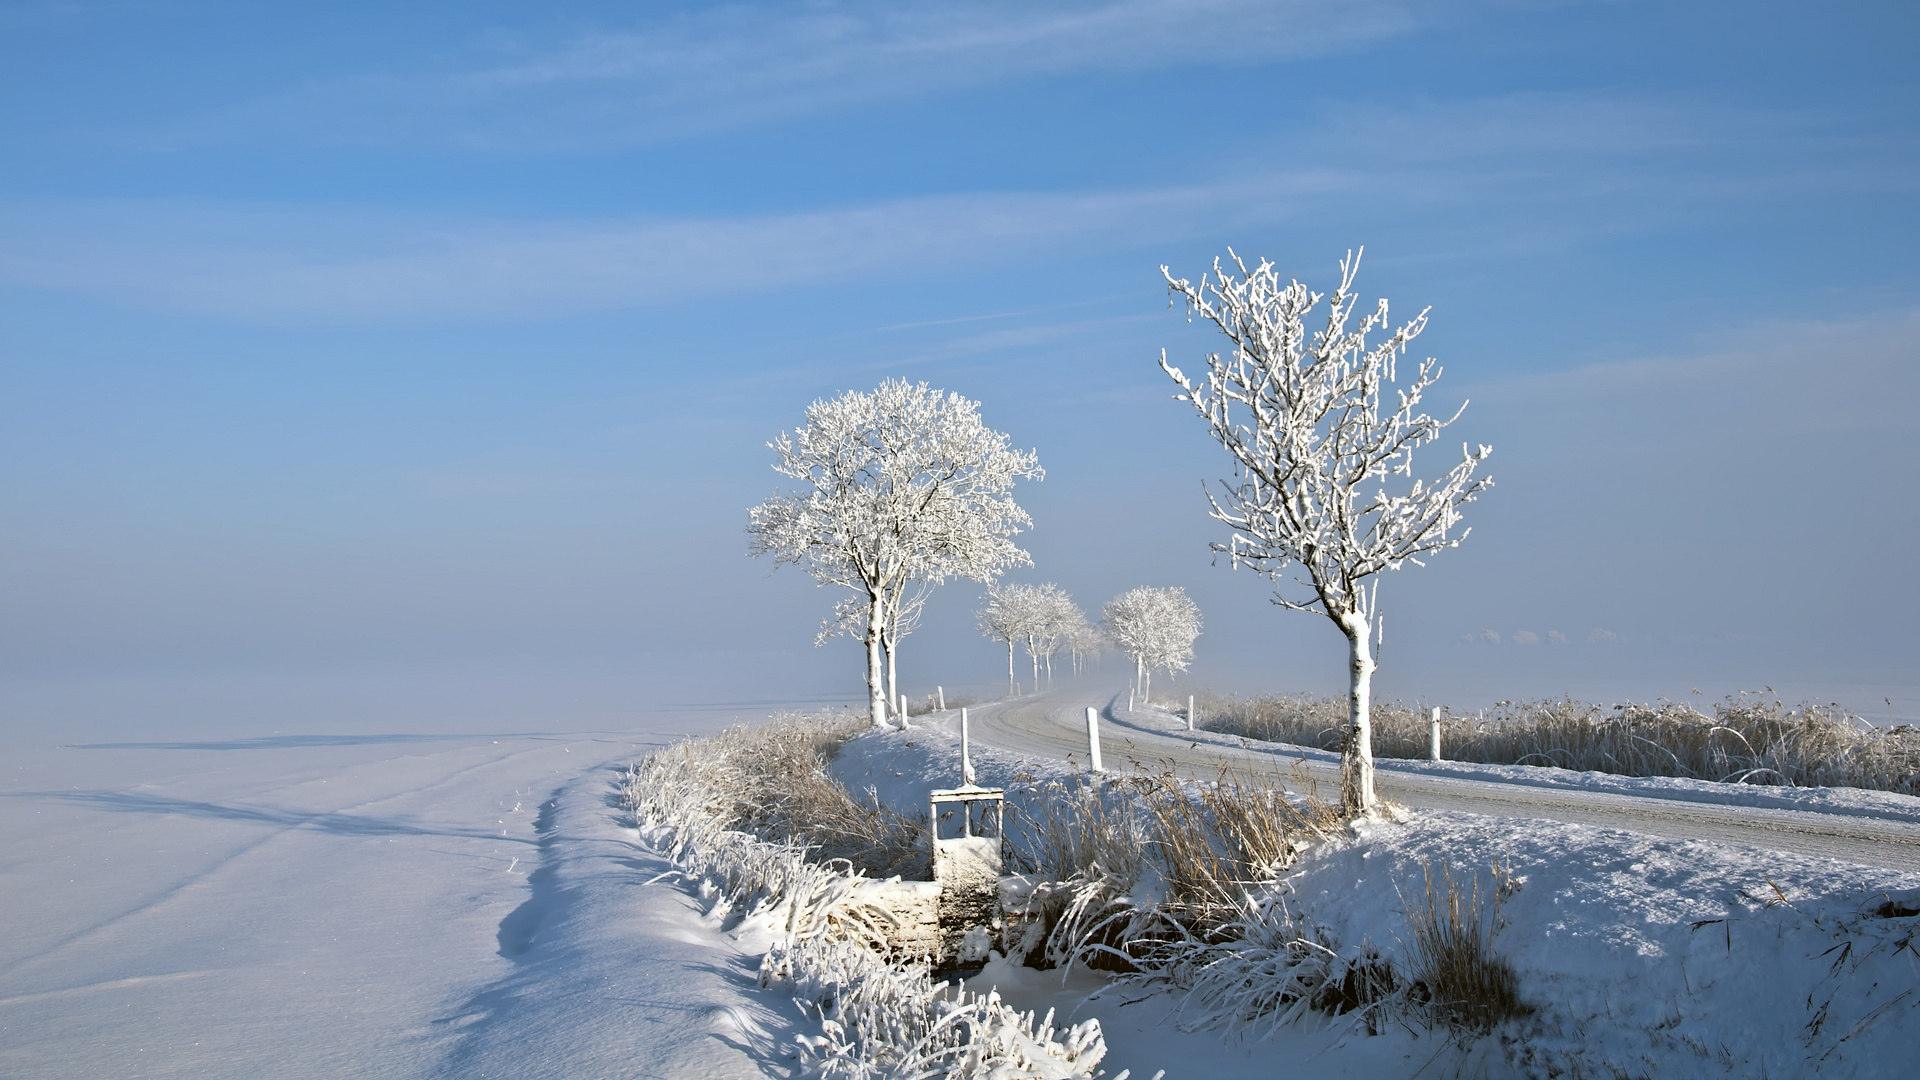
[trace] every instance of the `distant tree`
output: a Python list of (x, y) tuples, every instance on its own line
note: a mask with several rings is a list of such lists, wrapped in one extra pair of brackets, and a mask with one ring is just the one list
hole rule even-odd
[(1066, 633), (1066, 646), (1072, 658), (1074, 673), (1078, 675), (1083, 673), (1088, 662), (1098, 658), (1108, 644), (1107, 638), (1096, 625), (1088, 621), (1084, 613), (1080, 613), (1077, 621)]
[(988, 589), (986, 601), (976, 614), (978, 625), (983, 635), (993, 640), (1005, 643), (1007, 647), (1008, 697), (1013, 697), (1016, 693), (1014, 666), (1015, 646), (1024, 637), (1027, 623), (1023, 594), (1019, 591), (1022, 587), (1017, 584)]
[(1085, 616), (1068, 594), (1055, 585), (1050, 583), (1040, 586), (1035, 598), (1033, 617), (1027, 636), (1027, 648), (1035, 663), (1035, 679), (1038, 686), (1040, 674), (1040, 665), (1044, 664), (1047, 685), (1052, 686), (1052, 659), (1066, 643), (1076, 624), (1085, 624)]
[[(1196, 384), (1161, 356), (1160, 363), (1235, 462), (1235, 481), (1208, 495), (1213, 517), (1231, 528), (1230, 542), (1212, 547), (1273, 580), (1289, 565), (1301, 566), (1312, 598), (1296, 602), (1277, 588), (1274, 601), (1289, 609), (1321, 612), (1338, 626), (1350, 645), (1350, 727), (1343, 754), (1342, 799), (1350, 812), (1373, 813), (1376, 807), (1370, 725), (1371, 640), (1378, 625), (1377, 583), (1368, 578), (1464, 540), (1469, 531), (1454, 532), (1461, 508), (1492, 483), (1473, 474), (1492, 448), (1479, 445), (1431, 483), (1413, 478), (1413, 454), (1461, 414), (1440, 421), (1418, 410), (1424, 392), (1442, 373), (1434, 359), (1423, 360), (1409, 386), (1394, 388), (1396, 359), (1426, 326), (1426, 310), (1374, 346), (1367, 335), (1388, 325), (1387, 300), (1350, 328), (1359, 255), (1348, 253), (1322, 329), (1310, 332), (1305, 319), (1324, 298), (1296, 281), (1285, 283), (1265, 259), (1253, 270), (1229, 250), (1237, 277), (1218, 260), (1197, 286), (1162, 269), (1171, 293), (1222, 331), (1234, 345), (1230, 356), (1209, 355), (1205, 383)], [(1393, 478), (1404, 478), (1399, 495), (1386, 491)]]
[(1136, 663), (1136, 680), (1144, 697), (1150, 698), (1151, 673), (1157, 668), (1167, 671), (1170, 676), (1189, 667), (1193, 654), (1192, 644), (1201, 631), (1202, 621), (1198, 607), (1181, 588), (1138, 587), (1118, 595), (1103, 606), (1103, 619), (1106, 635)]
[(1008, 691), (1010, 696), (1016, 692), (1013, 664), (1016, 645), (1024, 644), (1032, 661), (1036, 689), (1038, 688), (1042, 643), (1054, 635), (1053, 625), (1058, 619), (1058, 606), (1065, 596), (1054, 584), (1038, 585), (1012, 583), (989, 589), (986, 602), (976, 615), (983, 636), (1006, 643), (1008, 651)]
[(896, 646), (926, 590), (955, 577), (987, 582), (1012, 565), (1031, 565), (1031, 558), (1010, 539), (1032, 523), (1010, 495), (1016, 479), (1043, 477), (1035, 452), (1011, 450), (1007, 436), (983, 426), (976, 401), (901, 380), (888, 380), (870, 393), (850, 391), (807, 407), (805, 426), (770, 443), (777, 472), (804, 485), (797, 491), (778, 491), (748, 513), (751, 554), (801, 566), (819, 582), (851, 591), (822, 629), (828, 638), (855, 612), (865, 620), (855, 635), (866, 647), (870, 715), (875, 726), (887, 725), (889, 646)]

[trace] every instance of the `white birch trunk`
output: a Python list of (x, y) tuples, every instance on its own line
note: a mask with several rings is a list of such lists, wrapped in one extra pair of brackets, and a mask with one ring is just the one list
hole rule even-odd
[(876, 728), (885, 729), (889, 726), (886, 718), (888, 710), (883, 657), (884, 615), (884, 604), (876, 597), (870, 597), (868, 608), (867, 645), (868, 679), (871, 724)]
[(903, 719), (904, 727), (904, 705), (898, 689), (896, 675), (896, 649), (897, 641), (888, 640), (885, 647), (887, 696), (895, 714)]
[(1375, 664), (1369, 649), (1371, 629), (1364, 615), (1352, 612), (1338, 621), (1350, 644), (1350, 727), (1342, 759), (1342, 804), (1347, 813), (1372, 814), (1377, 807), (1370, 723), (1370, 683)]
[(1010, 636), (1007, 643), (1008, 649), (1008, 662), (1009, 694), (1010, 698), (1017, 696), (1014, 671), (1014, 658), (1015, 642)]

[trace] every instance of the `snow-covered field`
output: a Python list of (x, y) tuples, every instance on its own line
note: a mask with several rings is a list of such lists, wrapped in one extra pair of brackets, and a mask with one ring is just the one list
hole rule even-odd
[[(661, 734), (273, 736), (164, 742), (26, 737), (9, 752), (0, 802), (10, 849), (0, 867), (6, 933), (0, 941), (0, 1077), (748, 1076), (789, 1074), (795, 1036), (812, 1031), (792, 1002), (755, 982), (766, 934), (709, 918), (697, 883), (684, 881), (630, 829), (613, 790), (624, 763), (672, 740)], [(1771, 853), (1565, 825), (1433, 812), (1411, 822), (1368, 827), (1305, 859), (1289, 882), (1288, 905), (1348, 948), (1395, 950), (1407, 931), (1399, 890), (1419, 886), (1422, 857), (1474, 874), (1501, 860), (1516, 877), (1495, 945), (1515, 966), (1535, 1015), (1516, 1029), (1519, 1059), (1590, 1075), (1902, 1075), (1920, 1030), (1920, 965), (1912, 948), (1919, 918), (1876, 916), (1879, 903), (1920, 898), (1920, 876)], [(1494, 1039), (1468, 1049), (1412, 1024), (1369, 1038), (1339, 1020), (1284, 1031), (1264, 1042), (1186, 1031), (1167, 996), (1126, 1004), (1083, 972), (1069, 978), (997, 964), (981, 975), (1015, 1005), (1100, 1017), (1109, 1048), (1103, 1068), (1138, 1078), (1235, 1075), (1376, 1076), (1507, 1074), (1509, 1057)], [(859, 739), (836, 765), (849, 784), (910, 805), (957, 773), (954, 735), (938, 720), (912, 732)], [(1045, 769), (985, 751), (975, 757), (984, 783)]]
[(785, 999), (756, 989), (757, 958), (702, 920), (700, 901), (672, 882), (647, 883), (669, 867), (637, 847), (608, 802), (620, 767), (672, 736), (588, 733), (519, 735), (331, 735), (60, 745), (55, 733), (10, 745), (0, 802), (9, 849), (0, 865), (0, 1077), (449, 1077), (755, 1076), (797, 1013)]

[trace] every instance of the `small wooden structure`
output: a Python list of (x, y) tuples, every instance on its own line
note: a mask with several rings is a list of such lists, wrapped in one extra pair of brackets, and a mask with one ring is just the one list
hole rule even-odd
[(939, 918), (943, 960), (949, 964), (969, 964), (985, 960), (998, 907), (997, 887), (1003, 872), (1004, 789), (971, 785), (930, 792), (930, 820), (933, 878), (939, 886)]

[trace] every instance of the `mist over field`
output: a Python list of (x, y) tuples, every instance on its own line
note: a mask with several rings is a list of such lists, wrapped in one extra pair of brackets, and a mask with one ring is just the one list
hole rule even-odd
[[(1912, 420), (1919, 283), (1901, 240), (1914, 226), (1914, 100), (1903, 8), (1849, 5), (1810, 23), (1792, 6), (1567, 5), (965, 4), (914, 13), (861, 4), (649, 11), (579, 4), (516, 17), (481, 9), (220, 15), (197, 9), (26, 4), (5, 11), (12, 158), (0, 216), (0, 717), (30, 725), (508, 729), (859, 698), (858, 646), (809, 642), (836, 597), (746, 556), (745, 511), (776, 487), (767, 443), (816, 399), (900, 376), (964, 394), (1048, 472), (1019, 490), (1035, 565), (1011, 580), (1058, 583), (1089, 609), (1136, 584), (1184, 587), (1207, 617), (1188, 682), (1228, 692), (1340, 692), (1342, 642), (1325, 620), (1273, 608), (1265, 582), (1214, 563), (1200, 485), (1228, 465), (1154, 365), (1161, 349), (1191, 370), (1219, 341), (1168, 306), (1159, 265), (1194, 278), (1230, 246), (1324, 291), (1349, 248), (1367, 246), (1358, 288), (1403, 318), (1433, 306), (1413, 356), (1442, 360), (1437, 406), (1472, 401), (1440, 445), (1489, 443), (1495, 488), (1467, 511), (1468, 543), (1384, 580), (1380, 695), (1476, 708), (1511, 696), (1711, 700), (1746, 688), (1839, 703), (1877, 722), (1915, 719)], [(995, 686), (997, 648), (973, 629), (979, 586), (950, 583), (900, 650), (906, 689)]]

